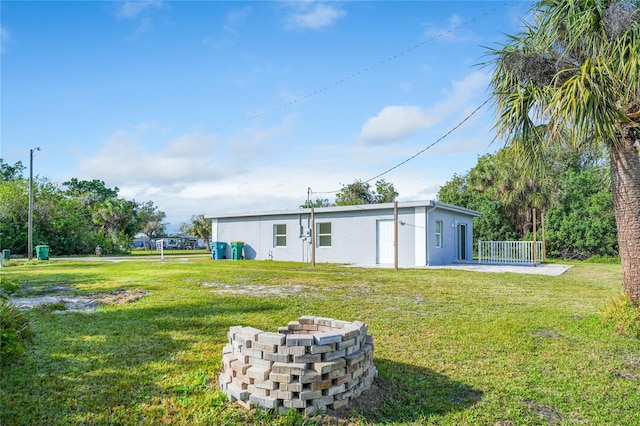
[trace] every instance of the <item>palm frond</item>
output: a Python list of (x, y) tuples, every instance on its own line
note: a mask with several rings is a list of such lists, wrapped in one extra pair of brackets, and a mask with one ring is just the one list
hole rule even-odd
[(620, 131), (619, 123), (626, 118), (616, 102), (620, 97), (617, 86), (602, 59), (587, 60), (580, 68), (580, 72), (569, 79), (555, 91), (546, 111), (555, 125), (563, 125), (570, 124), (573, 135), (586, 141), (589, 135), (593, 134), (598, 139), (609, 142), (615, 142)]

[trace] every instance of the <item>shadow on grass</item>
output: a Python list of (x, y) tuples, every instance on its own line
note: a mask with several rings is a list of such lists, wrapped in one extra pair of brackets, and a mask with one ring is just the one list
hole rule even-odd
[(211, 378), (217, 376), (222, 346), (226, 341), (226, 335), (235, 317), (282, 309), (282, 305), (265, 303), (254, 306), (239, 305), (175, 303), (170, 308), (150, 307), (105, 310), (92, 314), (55, 315), (42, 312), (34, 314), (39, 317), (35, 324), (36, 337), (23, 361), (3, 371), (0, 380), (0, 407), (0, 424), (128, 424), (172, 422), (173, 416), (184, 416), (183, 407), (197, 405), (206, 393)]
[(443, 416), (449, 413), (464, 410), (478, 403), (482, 399), (483, 393), (463, 383), (451, 379), (429, 369), (408, 364), (400, 363), (391, 360), (376, 358), (374, 362), (378, 370), (379, 374), (370, 390), (364, 393), (348, 407), (348, 412), (341, 415), (355, 416), (370, 422), (402, 422), (419, 423), (433, 416)]
[(78, 273), (78, 265), (70, 265), (50, 264), (45, 264), (21, 265), (16, 267), (4, 268), (5, 277), (17, 280), (20, 284), (22, 295), (26, 297), (40, 296), (55, 293), (74, 292), (78, 292), (76, 285), (90, 285), (100, 283), (109, 278), (108, 272), (99, 270), (88, 272)]

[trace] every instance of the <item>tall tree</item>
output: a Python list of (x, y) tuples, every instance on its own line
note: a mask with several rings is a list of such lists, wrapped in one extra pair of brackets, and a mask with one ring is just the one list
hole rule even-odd
[(395, 189), (393, 184), (385, 181), (383, 178), (382, 180), (376, 181), (376, 186), (375, 203), (387, 203), (394, 202), (397, 198), (399, 194)]
[(148, 240), (147, 245), (150, 249), (150, 241), (161, 236), (165, 233), (166, 225), (164, 221), (166, 215), (163, 211), (159, 211), (152, 201), (148, 201), (140, 204), (137, 212), (138, 224), (140, 228), (140, 232), (146, 236)]
[(68, 196), (78, 199), (81, 203), (92, 207), (99, 203), (105, 202), (109, 199), (117, 198), (119, 190), (119, 187), (111, 188), (106, 187), (105, 182), (100, 180), (95, 179), (90, 181), (84, 180), (79, 180), (74, 177), (62, 184), (68, 188), (66, 192)]
[(132, 240), (139, 228), (137, 220), (137, 202), (116, 198), (114, 199), (109, 199), (100, 205), (93, 214), (93, 223), (99, 226), (103, 234), (106, 238), (103, 243), (107, 247), (103, 247), (105, 253), (114, 252), (114, 253), (128, 251)]
[(365, 204), (386, 203), (395, 201), (398, 196), (398, 192), (394, 188), (393, 184), (388, 183), (384, 180), (380, 180), (376, 182), (376, 190), (371, 190), (371, 185), (367, 182), (357, 180), (349, 185), (343, 185), (342, 189), (336, 194), (335, 205), (341, 206)]
[(10, 249), (17, 253), (27, 253), (28, 198), (29, 189), (27, 181), (23, 179), (19, 180), (0, 182), (0, 248), (5, 249)]
[(4, 160), (0, 157), (0, 182), (16, 180), (22, 178), (23, 173), (26, 168), (21, 161), (17, 162), (12, 166), (4, 162)]
[(336, 205), (341, 206), (353, 205), (368, 204), (374, 203), (375, 199), (375, 196), (371, 190), (369, 183), (358, 180), (348, 185), (343, 185), (340, 191), (336, 194), (335, 203)]
[(508, 217), (505, 206), (495, 186), (494, 163), (493, 155), (488, 154), (479, 158), (477, 164), (471, 171), (464, 175), (454, 175), (452, 179), (440, 188), (438, 195), (438, 200), (447, 203), (479, 211), (483, 214), (474, 220), (473, 235), (474, 240), (495, 241), (515, 240), (520, 237)]
[[(529, 152), (532, 159), (540, 158), (534, 154), (554, 144), (567, 142), (581, 149), (593, 144), (604, 144), (608, 147), (614, 207), (623, 273), (623, 289), (633, 303), (638, 304), (640, 297), (640, 167), (638, 144), (640, 137), (640, 3), (636, 0), (542, 0), (535, 3), (532, 9), (534, 20), (522, 33), (512, 36), (508, 43), (492, 51), (494, 68), (492, 89), (497, 109), (496, 130), (508, 140), (521, 140), (522, 153)], [(546, 126), (537, 126), (544, 119)], [(566, 133), (567, 139), (558, 136)]]
[(184, 231), (190, 234), (199, 238), (203, 239), (208, 242), (211, 236), (211, 221), (205, 218), (203, 214), (191, 216), (191, 223), (184, 227)]

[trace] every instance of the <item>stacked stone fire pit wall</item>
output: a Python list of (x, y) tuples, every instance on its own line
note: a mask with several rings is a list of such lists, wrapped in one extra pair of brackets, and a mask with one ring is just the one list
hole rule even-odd
[(269, 409), (275, 409), (282, 414), (292, 409), (311, 415), (341, 408), (369, 388), (377, 373), (373, 360), (373, 338), (368, 333), (367, 324), (357, 321), (349, 322), (320, 317), (302, 316), (299, 320), (290, 322), (287, 327), (280, 327), (277, 333), (263, 331), (255, 328), (237, 326), (231, 327), (228, 336), (229, 343), (223, 348), (222, 371), (219, 376), (220, 388), (230, 399), (249, 409), (253, 406)]

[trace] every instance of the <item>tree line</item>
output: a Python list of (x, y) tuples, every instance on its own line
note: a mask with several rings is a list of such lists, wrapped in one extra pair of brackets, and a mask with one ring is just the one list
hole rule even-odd
[(608, 168), (603, 150), (577, 151), (567, 147), (558, 146), (545, 152), (545, 160), (537, 172), (528, 171), (522, 166), (515, 148), (508, 146), (493, 154), (487, 154), (479, 158), (477, 164), (465, 174), (456, 175), (441, 188), (437, 196), (440, 201), (479, 211), (483, 214), (474, 220), (474, 240), (493, 241), (516, 240), (532, 240), (535, 227), (537, 241), (544, 240), (548, 256), (560, 258), (585, 259), (595, 256), (618, 256), (618, 247), (615, 218)]
[[(158, 209), (152, 201), (137, 202), (119, 197), (119, 188), (108, 188), (102, 180), (80, 180), (73, 178), (59, 185), (54, 183), (43, 177), (35, 177), (33, 184), (33, 237), (34, 245), (47, 244), (53, 253), (70, 255), (93, 254), (98, 246), (103, 254), (118, 254), (129, 251), (131, 243), (136, 234), (141, 233), (151, 239), (163, 236), (167, 225), (164, 221), (166, 214)], [(0, 159), (0, 247), (16, 253), (27, 253), (29, 182), (23, 175), (25, 168), (20, 161), (11, 166)]]

